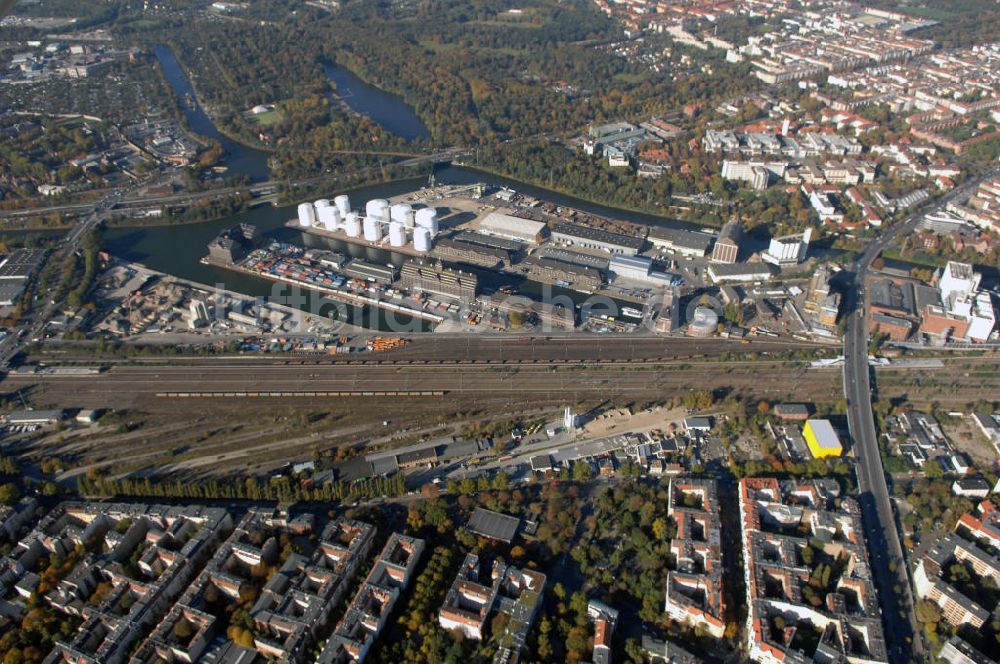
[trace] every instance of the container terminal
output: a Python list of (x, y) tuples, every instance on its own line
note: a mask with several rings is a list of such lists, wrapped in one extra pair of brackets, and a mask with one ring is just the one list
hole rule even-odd
[[(245, 273), (272, 281), (286, 283), (319, 293), (345, 303), (362, 307), (369, 306), (404, 314), (436, 324), (444, 322), (447, 313), (458, 314), (459, 306), (453, 303), (449, 305), (432, 300), (421, 292), (410, 298), (390, 285), (397, 279), (398, 269), (392, 266), (384, 266), (357, 259), (348, 259), (332, 252), (308, 250), (285, 243), (274, 242), (265, 247), (251, 249), (244, 256), (239, 252), (226, 257), (214, 250), (220, 242), (221, 236), (210, 243), (208, 256), (201, 260), (207, 264)], [(432, 308), (443, 309), (442, 313), (435, 313)]]
[(290, 228), (324, 238), (389, 251), (405, 256), (479, 268), (590, 294), (614, 289), (615, 296), (644, 306), (654, 289), (679, 283), (681, 276), (667, 271), (674, 262), (638, 255), (646, 244), (647, 226), (611, 219), (580, 210), (549, 204), (506, 188), (493, 191), (482, 183), (472, 185), (427, 187), (389, 199), (372, 199), (355, 211), (348, 195), (299, 204), (296, 217), (286, 223)]

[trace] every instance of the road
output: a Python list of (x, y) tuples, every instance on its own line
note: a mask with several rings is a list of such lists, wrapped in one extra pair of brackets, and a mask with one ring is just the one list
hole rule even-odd
[[(984, 176), (952, 192), (893, 226), (868, 245), (851, 267), (853, 285), (849, 284), (845, 306), (846, 323), (844, 341), (844, 391), (848, 407), (848, 422), (857, 461), (857, 471), (863, 517), (875, 579), (885, 620), (886, 640), (890, 648), (890, 659), (894, 664), (925, 659), (920, 627), (916, 620), (910, 581), (879, 449), (872, 405), (872, 390), (868, 360), (868, 323), (864, 313), (864, 296), (867, 277), (873, 261), (900, 235), (913, 232), (924, 214), (942, 208), (950, 201), (965, 194), (989, 176)], [(907, 614), (907, 621), (896, 619), (901, 609)], [(892, 560), (897, 562), (897, 573), (891, 572), (889, 566)]]
[[(0, 211), (0, 218), (15, 218), (65, 212), (89, 212), (100, 211), (102, 203), (109, 199), (114, 199), (114, 205), (129, 206), (156, 205), (187, 203), (203, 199), (218, 198), (241, 192), (248, 192), (252, 195), (259, 195), (271, 193), (279, 186), (292, 188), (313, 186), (320, 183), (371, 170), (376, 167), (370, 167), (351, 173), (326, 174), (298, 181), (269, 181), (256, 183), (246, 186), (215, 188), (197, 192), (184, 192), (159, 196), (153, 196), (130, 193), (138, 187), (132, 185), (126, 190), (113, 190), (103, 198), (94, 203), (80, 203), (7, 211)], [(418, 155), (393, 163), (393, 165), (407, 167), (421, 164), (446, 162), (468, 154), (466, 148), (450, 148), (450, 149), (426, 155)]]

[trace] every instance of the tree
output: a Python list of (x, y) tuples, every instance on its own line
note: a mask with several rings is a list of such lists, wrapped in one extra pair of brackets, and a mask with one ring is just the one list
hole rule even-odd
[(20, 499), (21, 494), (16, 484), (8, 482), (0, 485), (0, 504), (8, 505), (12, 505)]
[(661, 517), (658, 517), (653, 520), (651, 527), (655, 538), (661, 541), (665, 540), (669, 531), (668, 529), (668, 525), (665, 519)]
[(194, 635), (194, 629), (191, 623), (187, 619), (182, 618), (176, 622), (173, 628), (173, 633), (176, 638), (182, 642), (185, 642)]

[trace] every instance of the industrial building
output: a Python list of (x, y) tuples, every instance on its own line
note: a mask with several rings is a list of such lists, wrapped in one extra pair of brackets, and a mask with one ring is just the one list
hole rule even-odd
[(259, 233), (256, 226), (242, 223), (222, 232), (208, 244), (209, 257), (212, 261), (226, 265), (232, 265), (241, 260), (255, 247)]
[(706, 233), (677, 228), (651, 227), (647, 237), (650, 243), (655, 247), (672, 251), (688, 257), (704, 257), (713, 241), (713, 236)]
[(924, 309), (924, 319), (921, 332), (930, 336), (940, 336), (942, 341), (952, 337), (962, 341), (983, 342), (988, 340), (996, 327), (996, 313), (990, 293), (979, 289), (982, 275), (974, 270), (970, 264), (949, 261), (941, 273), (938, 283), (938, 289), (942, 305), (939, 309), (929, 306)]
[(66, 416), (64, 411), (56, 409), (48, 410), (23, 410), (13, 411), (6, 415), (5, 421), (9, 425), (45, 425), (54, 424), (64, 420)]
[(355, 258), (342, 268), (343, 274), (351, 278), (377, 282), (382, 283), (391, 283), (395, 281), (400, 270), (394, 266), (373, 263), (360, 259)]
[(439, 263), (432, 264), (419, 260), (405, 262), (400, 273), (400, 284), (403, 289), (418, 292), (423, 292), (437, 294), (469, 301), (475, 298), (478, 286), (478, 278), (475, 274), (445, 267)]
[(713, 309), (706, 307), (697, 307), (694, 311), (687, 327), (687, 335), (697, 337), (706, 337), (714, 335), (717, 331), (719, 320), (719, 315)]
[(800, 263), (805, 260), (813, 229), (807, 228), (804, 232), (771, 238), (768, 249), (760, 257), (765, 261), (775, 265), (792, 265)]
[(680, 297), (675, 286), (665, 289), (662, 302), (656, 319), (655, 328), (657, 333), (669, 333), (678, 329), (680, 322)]
[(617, 277), (628, 280), (661, 287), (667, 287), (677, 282), (677, 276), (660, 271), (652, 270), (653, 264), (651, 259), (639, 256), (614, 256), (609, 263), (609, 271)]
[(491, 269), (509, 267), (513, 261), (509, 251), (502, 249), (464, 241), (459, 239), (441, 238), (435, 244), (433, 252), (434, 257), (455, 262), (477, 265)]
[(520, 519), (483, 508), (477, 506), (467, 524), (467, 529), (474, 534), (508, 544), (512, 543), (520, 526)]
[(832, 288), (831, 281), (834, 273), (828, 265), (820, 265), (811, 277), (803, 309), (814, 329), (822, 331), (831, 331), (835, 328), (840, 309), (841, 295)]
[(871, 279), (865, 293), (867, 299), (865, 310), (873, 333), (887, 334), (892, 341), (901, 341), (909, 337), (918, 320), (917, 292), (912, 281), (885, 277)]
[(780, 403), (775, 406), (774, 411), (776, 416), (783, 420), (800, 420), (804, 421), (808, 419), (810, 414), (810, 409), (807, 404), (799, 403)]
[(741, 222), (736, 219), (731, 219), (722, 228), (714, 246), (711, 258), (712, 262), (732, 264), (738, 262), (743, 236), (743, 230)]
[(46, 250), (18, 249), (12, 253), (0, 263), (0, 306), (11, 306), (16, 303), (27, 286), (28, 281), (34, 274), (45, 258)]
[(521, 242), (537, 245), (541, 243), (545, 236), (546, 227), (545, 223), (514, 216), (499, 211), (495, 211), (490, 213), (479, 222), (479, 230), (484, 233)]
[(777, 269), (767, 263), (723, 264), (710, 264), (705, 270), (713, 283), (732, 282), (746, 282), (769, 281), (774, 275)]
[(636, 256), (644, 243), (644, 238), (626, 235), (580, 225), (567, 223), (557, 223), (552, 228), (552, 240), (570, 246), (577, 246), (589, 249), (602, 251), (613, 254), (628, 256)]
[(552, 283), (562, 286), (572, 286), (576, 288), (595, 289), (603, 283), (603, 275), (599, 270), (579, 264), (567, 262), (548, 257), (530, 256), (517, 265), (517, 270), (534, 280)]
[(808, 419), (805, 424), (803, 430), (803, 436), (810, 452), (816, 459), (839, 457), (843, 452), (843, 446), (837, 434), (829, 420), (823, 419)]

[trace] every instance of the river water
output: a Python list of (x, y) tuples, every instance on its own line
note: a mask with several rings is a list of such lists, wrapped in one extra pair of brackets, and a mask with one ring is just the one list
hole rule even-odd
[[(112, 254), (182, 278), (231, 290), (248, 295), (272, 298), (294, 306), (295, 302), (287, 300), (289, 287), (247, 275), (201, 264), (200, 259), (207, 254), (207, 243), (223, 230), (241, 222), (256, 225), (266, 238), (313, 247), (322, 247), (377, 263), (401, 265), (408, 257), (397, 253), (314, 236), (285, 226), (286, 221), (296, 216), (294, 206), (278, 207), (262, 206), (216, 221), (195, 224), (107, 230), (105, 246)], [(190, 106), (184, 100), (195, 98), (194, 89), (170, 48), (158, 44), (155, 53), (192, 129), (200, 135), (218, 140), (227, 152), (227, 164), (231, 173), (245, 175), (256, 181), (268, 180), (267, 153), (247, 147), (223, 136), (198, 104)], [(338, 92), (352, 109), (368, 115), (387, 130), (407, 139), (429, 137), (428, 130), (404, 100), (367, 84), (347, 70), (327, 63), (325, 73), (337, 86)], [(690, 227), (683, 222), (606, 207), (468, 168), (448, 165), (437, 169), (434, 174), (438, 184), (467, 184), (483, 182), (496, 187), (508, 187), (540, 199), (610, 217), (656, 226)], [(489, 294), (504, 286), (514, 286), (524, 295), (540, 298), (564, 296), (579, 304), (587, 300), (588, 295), (465, 265), (466, 270), (476, 272), (483, 291)], [(404, 331), (407, 326), (426, 329), (426, 324), (404, 317), (386, 318), (387, 314), (380, 310), (351, 308), (340, 316), (351, 323), (375, 329)], [(356, 208), (372, 198), (388, 198), (409, 192), (423, 184), (421, 179), (368, 186), (347, 192), (329, 191), (323, 196), (332, 199), (336, 194), (349, 193)], [(319, 313), (313, 303), (302, 303), (299, 307)], [(626, 302), (614, 301), (616, 307), (627, 306)]]
[[(226, 152), (226, 164), (230, 174), (245, 175), (256, 181), (260, 182), (269, 180), (268, 154), (233, 141), (221, 134), (197, 101), (193, 86), (170, 48), (163, 45), (157, 45), (154, 50), (164, 72), (164, 76), (176, 95), (182, 110), (192, 130), (199, 135), (219, 141)], [(195, 100), (193, 104), (189, 104), (188, 100)]]
[(429, 130), (403, 98), (384, 91), (365, 82), (347, 69), (328, 62), (323, 65), (326, 77), (336, 85), (338, 96), (353, 110), (368, 116), (387, 131), (406, 140), (430, 138)]
[[(398, 253), (316, 236), (285, 226), (286, 222), (296, 216), (295, 206), (274, 207), (265, 205), (219, 220), (195, 224), (136, 228), (114, 228), (105, 232), (105, 246), (114, 255), (144, 264), (156, 270), (210, 285), (215, 285), (253, 296), (282, 296), (269, 281), (200, 263), (200, 259), (207, 254), (207, 243), (223, 230), (241, 222), (257, 225), (265, 238), (316, 248), (325, 248), (376, 263), (400, 265), (410, 257)], [(661, 226), (682, 227), (683, 222), (609, 208), (463, 167), (445, 166), (437, 169), (435, 177), (438, 184), (469, 184), (479, 182), (514, 188), (520, 192), (562, 205), (574, 207), (610, 217)], [(579, 305), (588, 299), (587, 294), (470, 266), (462, 267), (477, 274), (483, 291), (489, 293), (509, 284), (525, 295), (538, 298), (564, 295)], [(368, 186), (349, 191), (332, 190), (323, 194), (330, 199), (341, 193), (349, 194), (354, 207), (361, 207), (369, 199), (391, 197), (407, 193), (425, 184), (422, 180), (410, 180)], [(351, 312), (349, 322), (379, 329), (392, 329), (392, 324), (387, 325), (383, 313), (366, 310), (362, 312)], [(626, 302), (616, 301), (617, 306), (629, 306)]]

